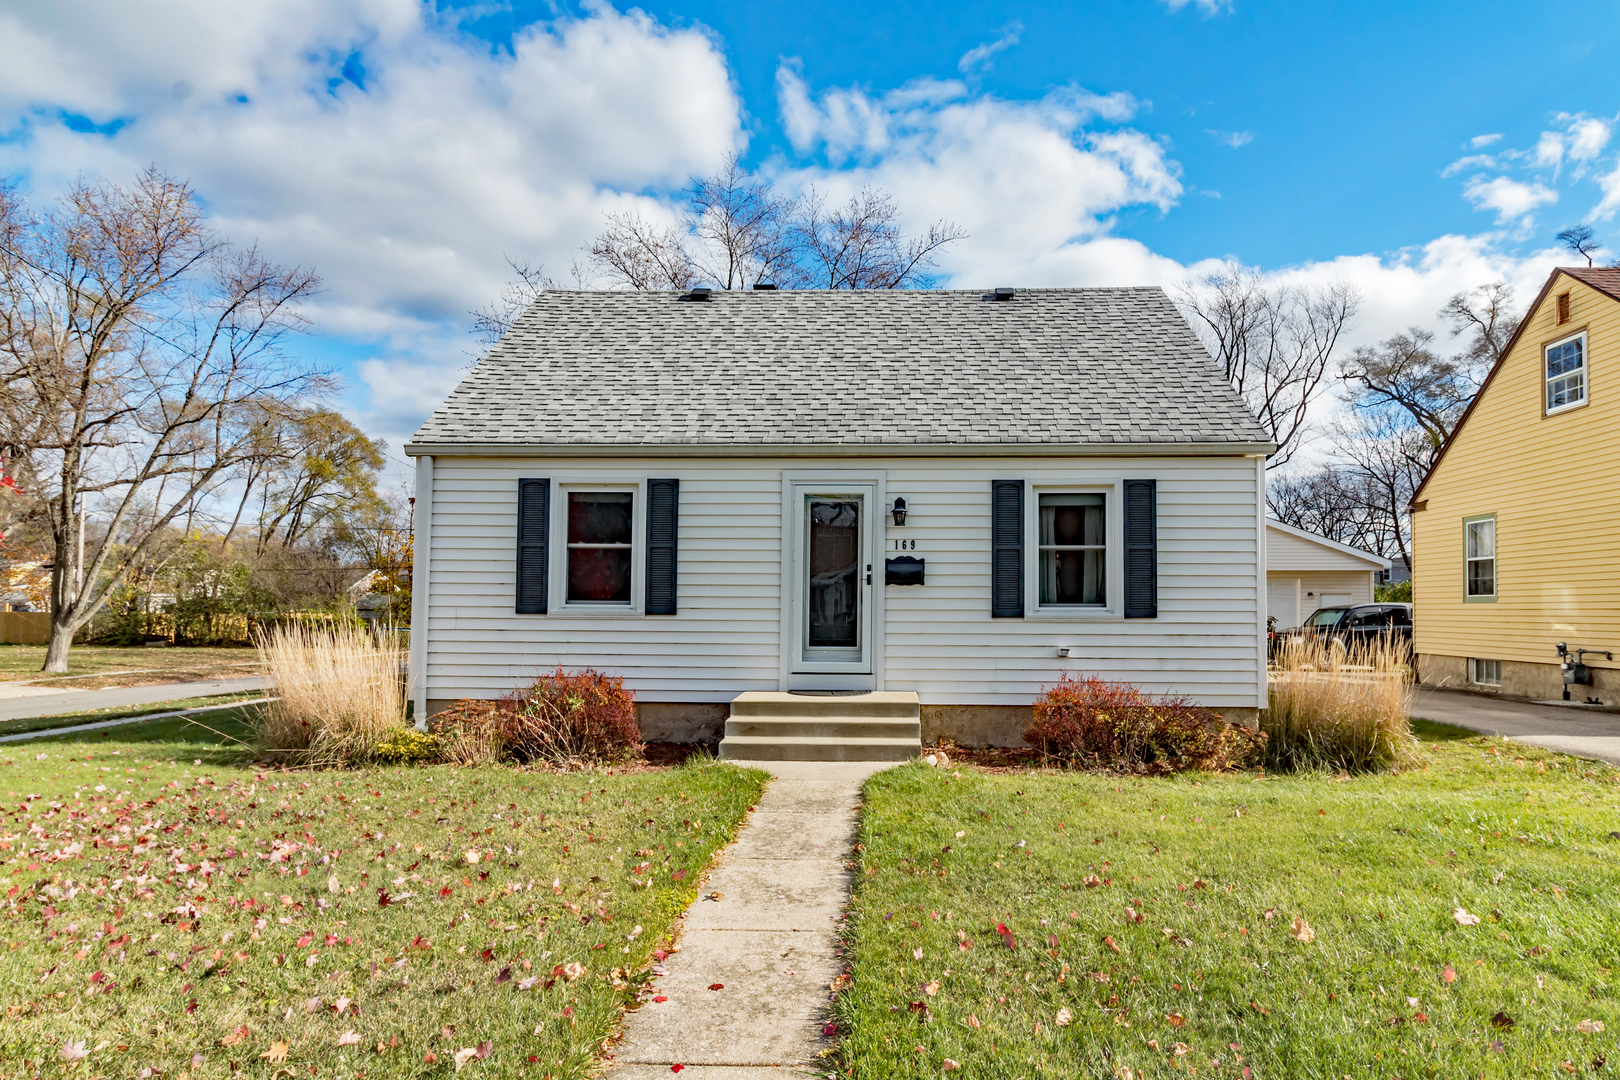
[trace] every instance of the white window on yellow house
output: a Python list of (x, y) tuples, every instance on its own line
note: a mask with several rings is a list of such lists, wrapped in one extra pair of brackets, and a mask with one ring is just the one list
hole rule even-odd
[(1469, 658), (1467, 662), (1468, 666), (1468, 681), (1473, 684), (1487, 686), (1501, 686), (1501, 664), (1500, 660)]
[(1496, 521), (1494, 516), (1465, 519), (1464, 525), (1465, 583), (1465, 598), (1470, 599), (1494, 599), (1496, 595), (1496, 562), (1495, 541)]
[(1546, 411), (1550, 413), (1585, 403), (1587, 397), (1586, 358), (1586, 334), (1583, 332), (1549, 345), (1545, 349)]

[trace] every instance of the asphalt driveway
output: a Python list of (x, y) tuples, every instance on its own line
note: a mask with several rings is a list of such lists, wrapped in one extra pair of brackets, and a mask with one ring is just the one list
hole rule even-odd
[(65, 691), (22, 697), (0, 701), (0, 721), (5, 721), (111, 708), (138, 707), (172, 701), (244, 691), (255, 691), (263, 689), (265, 681), (261, 676), (252, 677), (105, 689)]
[(1414, 694), (1412, 716), (1456, 725), (1487, 734), (1503, 735), (1524, 743), (1574, 755), (1620, 765), (1620, 713), (1572, 707), (1509, 701), (1456, 691), (1419, 687)]

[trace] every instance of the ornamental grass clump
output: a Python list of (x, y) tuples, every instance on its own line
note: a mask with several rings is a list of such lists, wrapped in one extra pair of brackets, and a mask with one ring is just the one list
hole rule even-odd
[(1065, 674), (1058, 685), (1048, 688), (1034, 706), (1035, 719), (1023, 738), (1050, 760), (1070, 767), (1120, 769), (1126, 771), (1171, 772), (1192, 769), (1212, 771), (1248, 766), (1257, 758), (1265, 738), (1258, 731), (1230, 724), (1213, 711), (1180, 699), (1154, 699), (1133, 686), (1088, 676), (1076, 679)]
[(258, 715), (253, 729), (259, 751), (272, 759), (299, 765), (335, 765), (373, 760), (375, 748), (404, 726), (405, 702), (400, 670), (404, 655), (398, 647), (380, 642), (364, 626), (343, 624), (320, 626), (294, 624), (274, 627), (255, 640), (267, 673), (268, 690), (274, 697)]
[(1280, 771), (1322, 769), (1362, 773), (1396, 767), (1409, 760), (1415, 747), (1408, 723), (1412, 679), (1403, 642), (1391, 640), (1350, 643), (1318, 638), (1286, 641), (1275, 656), (1270, 682), (1270, 707), (1261, 725), (1268, 737), (1265, 756), (1266, 767)]

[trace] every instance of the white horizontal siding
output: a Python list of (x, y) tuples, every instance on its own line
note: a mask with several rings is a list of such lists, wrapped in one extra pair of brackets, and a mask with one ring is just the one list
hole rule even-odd
[[(914, 690), (928, 704), (1025, 704), (1067, 670), (1132, 681), (1155, 693), (1183, 695), (1217, 707), (1253, 707), (1260, 683), (1257, 482), (1256, 462), (1243, 458), (762, 460), (708, 459), (541, 460), (440, 457), (434, 464), (425, 654), (427, 697), (498, 696), (555, 664), (620, 673), (644, 701), (724, 701), (747, 689), (778, 689), (781, 651), (782, 470), (885, 471), (888, 495), (905, 497), (911, 514), (906, 527), (882, 529), (875, 574), (897, 538), (917, 543), (905, 552), (926, 559), (927, 585), (881, 589), (882, 685), (889, 690)], [(1036, 484), (1102, 485), (1128, 477), (1155, 478), (1158, 492), (1159, 617), (1151, 620), (991, 619), (989, 611), (990, 480), (1017, 476)], [(532, 476), (622, 483), (654, 476), (679, 477), (679, 615), (668, 617), (515, 616), (516, 480)], [(1059, 645), (1071, 649), (1069, 660), (1056, 657)]]
[(1315, 543), (1279, 529), (1267, 528), (1267, 567), (1269, 571), (1366, 571), (1371, 568), (1368, 561), (1324, 544)]

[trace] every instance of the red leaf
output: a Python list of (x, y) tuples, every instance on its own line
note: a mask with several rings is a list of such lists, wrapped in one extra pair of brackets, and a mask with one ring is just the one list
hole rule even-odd
[(439, 894), (441, 898), (449, 897), (452, 893), (452, 889), (448, 886), (440, 889)]
[(1016, 939), (1012, 932), (1008, 929), (1004, 923), (998, 923), (996, 926), (997, 933), (1000, 934), (1005, 945), (1010, 949), (1016, 949), (1017, 946)]
[(652, 998), (653, 1003), (663, 1003), (667, 1001), (667, 996), (661, 995), (657, 995)]
[(674, 1073), (678, 1073), (684, 1070), (685, 1066), (678, 1063), (672, 1065), (670, 1071)]
[(382, 908), (389, 906), (392, 901), (384, 889), (378, 888), (378, 906)]
[(306, 933), (297, 940), (297, 947), (301, 948), (309, 946), (313, 939), (313, 935), (309, 933)]
[(1104, 945), (1112, 951), (1116, 953), (1121, 952), (1120, 948), (1111, 936), (1105, 936), (1103, 940)]
[(489, 949), (485, 949), (480, 954), (482, 959), (486, 962), (492, 962), (494, 958), (493, 950)]
[(715, 984), (710, 984), (708, 988), (712, 991), (718, 991), (724, 989), (724, 984), (720, 983), (713, 983)]
[(1453, 967), (1448, 964), (1442, 973), (1442, 981), (1447, 984), (1454, 982), (1457, 976)]

